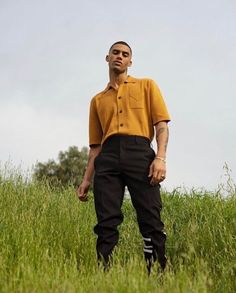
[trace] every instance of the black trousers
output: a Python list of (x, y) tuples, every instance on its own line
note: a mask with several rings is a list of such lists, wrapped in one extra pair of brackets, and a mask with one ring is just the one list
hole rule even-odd
[(144, 252), (145, 258), (149, 265), (158, 258), (160, 265), (164, 269), (166, 264), (165, 249), (166, 234), (163, 231), (164, 225), (160, 217), (160, 212), (162, 207), (160, 193), (160, 185), (156, 186), (151, 186), (148, 176), (150, 165), (154, 158), (155, 153), (151, 147), (148, 139), (140, 136), (116, 135), (107, 139), (103, 145), (101, 152), (96, 158), (94, 164), (95, 168), (94, 185), (95, 208), (98, 222), (94, 229), (98, 237), (96, 246), (98, 259), (103, 259), (107, 264), (112, 253), (113, 248), (117, 244), (119, 236), (117, 228), (123, 220), (123, 216), (121, 210), (124, 194), (125, 185), (127, 187), (131, 196), (132, 203), (136, 211), (139, 228), (144, 240)]

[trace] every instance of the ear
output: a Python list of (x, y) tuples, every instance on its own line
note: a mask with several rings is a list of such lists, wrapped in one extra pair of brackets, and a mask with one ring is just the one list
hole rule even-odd
[(107, 54), (105, 59), (108, 63), (109, 61), (109, 56)]
[(130, 60), (128, 67), (131, 67), (132, 65), (132, 61)]

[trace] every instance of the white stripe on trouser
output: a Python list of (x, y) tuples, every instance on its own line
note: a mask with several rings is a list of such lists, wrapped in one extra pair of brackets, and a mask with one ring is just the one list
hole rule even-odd
[(144, 253), (147, 253), (152, 255), (153, 253), (153, 246), (151, 240), (151, 238), (149, 238), (143, 237), (144, 243), (144, 250), (143, 248)]
[(148, 249), (144, 248), (144, 252), (151, 253), (152, 255), (153, 251), (153, 250)]
[(144, 243), (144, 248), (153, 248), (153, 246), (151, 245), (145, 245)]
[(147, 241), (151, 242), (151, 238), (147, 238), (143, 237), (144, 242), (145, 241)]

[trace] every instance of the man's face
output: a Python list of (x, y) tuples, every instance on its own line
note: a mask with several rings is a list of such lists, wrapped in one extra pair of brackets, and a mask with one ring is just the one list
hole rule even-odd
[(132, 63), (131, 58), (132, 57), (131, 54), (130, 48), (125, 45), (121, 44), (116, 44), (110, 49), (109, 53), (106, 57), (106, 60), (108, 63), (110, 70), (112, 70), (117, 73), (121, 73), (126, 72), (128, 67), (130, 67)]

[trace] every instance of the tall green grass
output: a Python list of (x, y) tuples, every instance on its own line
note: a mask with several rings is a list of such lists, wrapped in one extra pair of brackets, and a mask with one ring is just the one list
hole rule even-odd
[(236, 197), (234, 193), (226, 198), (211, 193), (193, 191), (186, 193), (177, 191), (170, 193), (162, 192), (163, 207), (162, 215), (168, 237), (167, 244), (168, 267), (164, 275), (157, 274), (158, 264), (148, 278), (142, 253), (143, 245), (137, 226), (135, 213), (129, 200), (124, 200), (123, 211), (126, 218), (120, 228), (120, 241), (114, 253), (114, 265), (106, 274), (97, 266), (95, 248), (96, 239), (92, 229), (96, 222), (92, 195), (87, 203), (79, 202), (72, 187), (52, 190), (46, 183), (24, 182), (20, 175), (0, 181), (0, 292), (236, 292)]

